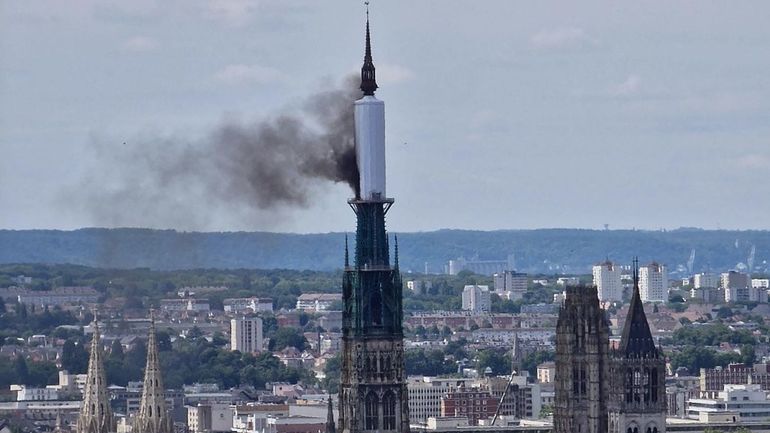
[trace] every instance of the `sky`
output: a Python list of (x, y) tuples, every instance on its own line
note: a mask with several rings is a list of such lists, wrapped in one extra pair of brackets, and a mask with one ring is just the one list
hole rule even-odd
[[(770, 2), (654, 1), (484, 1), (372, 0), (371, 9), (372, 40), (380, 97), (386, 104), (388, 194), (397, 200), (389, 215), (389, 230), (420, 231), (450, 228), (489, 230), (557, 227), (670, 229), (680, 227), (770, 229), (770, 25)], [(129, 226), (214, 231), (259, 230), (301, 232), (351, 231), (356, 221), (346, 202), (352, 192), (343, 184), (319, 183), (304, 206), (255, 211), (237, 200), (213, 203), (178, 189), (152, 191), (150, 207), (164, 207), (165, 212), (147, 212), (144, 207), (103, 213), (107, 203), (78, 192), (113, 188), (132, 155), (120, 149), (156, 138), (160, 150), (167, 138), (192, 145), (226, 120), (249, 122), (296, 109), (312, 93), (331, 87), (360, 68), (363, 52), (364, 5), (356, 1), (280, 0), (43, 0), (0, 2), (0, 228), (13, 229)]]

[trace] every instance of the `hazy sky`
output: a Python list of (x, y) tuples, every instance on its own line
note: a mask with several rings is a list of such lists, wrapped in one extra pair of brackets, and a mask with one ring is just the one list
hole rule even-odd
[[(691, 226), (770, 229), (770, 1), (652, 1), (648, 2), (450, 1), (372, 1), (372, 36), (381, 98), (386, 102), (388, 186), (397, 203), (390, 214), (389, 229), (403, 231), (461, 228), (482, 229), (555, 227), (668, 228)], [(360, 67), (363, 45), (364, 6), (358, 1), (216, 0), (42, 0), (0, 1), (0, 228), (74, 228), (86, 226), (140, 226), (194, 230), (273, 230), (307, 232), (354, 229), (354, 218), (345, 201), (351, 192), (343, 185), (319, 185), (309, 207), (253, 214), (240, 203), (214, 204), (176, 193), (152, 192), (158, 206), (173, 210), (156, 215), (139, 210), (104, 219), (98, 203), (83, 203), (74, 192), (82, 188), (110, 188), (121, 149), (149, 136), (194, 142), (225, 119), (254, 120), (301, 105), (304, 96), (335, 83)]]

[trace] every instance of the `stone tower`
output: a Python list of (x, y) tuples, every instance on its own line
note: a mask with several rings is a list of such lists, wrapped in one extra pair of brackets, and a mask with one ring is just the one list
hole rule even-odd
[(148, 338), (146, 366), (145, 370), (141, 403), (139, 411), (133, 422), (133, 428), (132, 433), (173, 433), (173, 422), (166, 408), (165, 394), (160, 365), (155, 329), (154, 314), (150, 312), (151, 324)]
[(405, 379), (402, 322), (402, 283), (398, 267), (398, 248), (396, 239), (393, 267), (389, 258), (389, 242), (385, 226), (385, 216), (394, 201), (385, 195), (385, 157), (384, 103), (373, 96), (377, 87), (370, 41), (368, 13), (367, 12), (365, 57), (361, 73), (361, 87), (364, 96), (354, 104), (356, 139), (356, 158), (360, 173), (359, 187), (355, 198), (348, 201), (357, 218), (354, 264), (349, 264), (347, 244), (345, 254), (345, 270), (343, 280), (343, 305), (342, 371), (339, 398), (339, 420), (337, 428), (341, 433), (376, 432), (409, 433), (407, 390)]
[(556, 355), (554, 421), (554, 433), (607, 433), (608, 417), (607, 406), (609, 371), (609, 326), (604, 310), (600, 308), (596, 287), (577, 286), (567, 288), (565, 301), (559, 313), (556, 332)]
[(665, 433), (666, 426), (665, 360), (661, 352), (655, 345), (644, 310), (639, 288), (638, 263), (634, 262), (634, 287), (627, 317), (624, 326), (619, 347), (612, 351), (611, 370), (611, 390), (609, 402), (609, 433)]
[(94, 331), (91, 344), (86, 384), (84, 390), (83, 400), (76, 428), (76, 433), (108, 433), (116, 431), (116, 423), (110, 406), (105, 374), (103, 363), (98, 320), (95, 313), (94, 318)]

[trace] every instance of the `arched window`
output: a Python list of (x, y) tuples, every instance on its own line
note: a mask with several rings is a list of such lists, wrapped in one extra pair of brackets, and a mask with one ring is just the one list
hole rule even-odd
[(634, 369), (633, 378), (633, 398), (634, 402), (639, 403), (641, 399), (640, 393), (640, 389), (641, 385), (642, 375), (639, 369)]
[(372, 316), (371, 318), (372, 324), (377, 325), (382, 325), (382, 301), (381, 296), (378, 289), (372, 295), (370, 299), (371, 311)]
[[(646, 367), (644, 370), (642, 387), (643, 385), (643, 394), (644, 402), (646, 403), (650, 401), (651, 397), (650, 393), (651, 391), (650, 369)], [(650, 433), (652, 432), (647, 432)]]
[(650, 384), (651, 402), (658, 402), (658, 372), (657, 368), (653, 368), (650, 373)]
[(396, 398), (392, 392), (388, 392), (384, 397), (383, 402), (383, 430), (396, 430)]
[(378, 408), (378, 398), (374, 392), (370, 392), (367, 396), (365, 402), (365, 430), (376, 430), (379, 428), (378, 423), (378, 415), (379, 417)]
[[(633, 370), (630, 368), (628, 368), (627, 371), (625, 383), (626, 403), (631, 403), (633, 400)], [(627, 433), (632, 433), (630, 426)]]

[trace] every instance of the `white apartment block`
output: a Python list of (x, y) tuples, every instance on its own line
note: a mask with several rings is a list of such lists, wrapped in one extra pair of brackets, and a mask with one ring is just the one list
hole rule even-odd
[(715, 399), (688, 399), (687, 404), (687, 418), (705, 421), (709, 419), (709, 415), (724, 414), (730, 414), (729, 419), (734, 422), (745, 421), (765, 421), (770, 420), (770, 400), (768, 400), (766, 392), (762, 390), (760, 384), (746, 384), (740, 385), (726, 384)]
[(618, 301), (622, 300), (623, 290), (620, 267), (609, 261), (607, 261), (593, 266), (593, 284), (597, 287), (598, 295), (600, 301)]
[(752, 287), (750, 275), (735, 271), (730, 271), (721, 274), (721, 286), (724, 290), (725, 302), (740, 302), (759, 301), (758, 289)]
[(318, 312), (327, 310), (336, 302), (342, 302), (342, 293), (304, 293), (299, 296), (297, 300), (296, 309), (308, 312)]
[(25, 385), (11, 384), (10, 389), (11, 393), (16, 393), (16, 401), (48, 401), (57, 400), (59, 396), (58, 393), (58, 389), (51, 387), (41, 388), (33, 387), (29, 387)]
[(199, 404), (196, 406), (186, 406), (187, 410), (187, 431), (190, 433), (200, 433), (231, 432), (233, 425), (233, 417), (234, 409), (230, 404), (224, 403), (211, 403), (207, 404)]
[(252, 297), (250, 298), (230, 298), (224, 299), (223, 304), (224, 311), (233, 313), (246, 312), (251, 312), (255, 313), (260, 312), (273, 312), (273, 301), (269, 298), (260, 298)]
[(456, 389), (462, 384), (471, 382), (471, 379), (424, 377), (409, 377), (407, 381), (409, 415), (411, 423), (425, 423), (429, 417), (440, 417), (441, 409), (441, 398), (448, 392)]
[(652, 261), (649, 265), (639, 268), (639, 284), (641, 300), (644, 302), (666, 302), (668, 299), (668, 279), (665, 266)]
[(759, 288), (770, 289), (770, 279), (751, 279), (751, 286), (754, 288)]
[(231, 350), (235, 351), (239, 351), (243, 353), (256, 353), (262, 351), (263, 343), (263, 324), (260, 318), (255, 317), (253, 318), (235, 318), (231, 320)]
[(715, 274), (704, 273), (700, 273), (693, 276), (693, 287), (697, 289), (704, 288), (716, 288), (720, 286), (720, 280), (719, 276)]
[(465, 285), (462, 295), (462, 309), (472, 311), (477, 313), (484, 312), (491, 312), (491, 296), (488, 285)]

